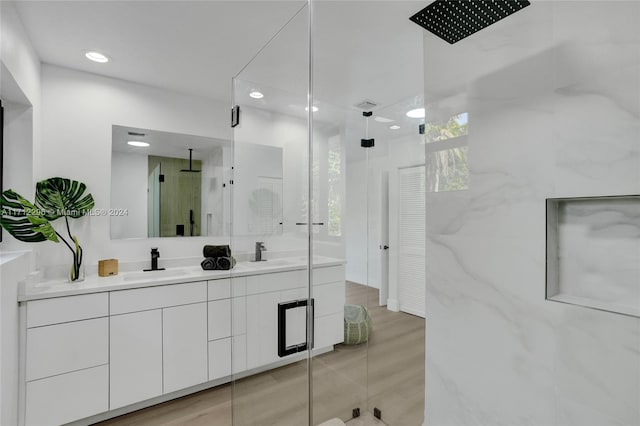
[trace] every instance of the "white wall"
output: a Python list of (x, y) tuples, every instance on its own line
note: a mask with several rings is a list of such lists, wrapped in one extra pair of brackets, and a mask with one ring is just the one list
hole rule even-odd
[(283, 153), (282, 149), (265, 145), (239, 143), (234, 146), (234, 192), (233, 235), (259, 234), (259, 224), (255, 223), (253, 213), (250, 208), (250, 202), (253, 197), (252, 192), (259, 187), (259, 177), (268, 177), (283, 178)]
[[(39, 141), (40, 105), (40, 61), (32, 46), (12, 3), (2, 1), (0, 6), (0, 96), (7, 102), (5, 110), (4, 159), (5, 169), (3, 173), (5, 188), (14, 187), (24, 195), (31, 197), (34, 192), (33, 183), (32, 165), (34, 154), (34, 141)], [(7, 254), (9, 250), (32, 249), (31, 245), (16, 241), (4, 231), (3, 241), (0, 245), (0, 425), (16, 425), (18, 416), (18, 332), (17, 293), (18, 281), (24, 278), (33, 266), (35, 256)]]
[[(0, 2), (0, 95), (6, 102), (5, 110), (4, 161), (5, 170), (3, 171), (4, 189), (13, 188), (24, 196), (31, 198), (35, 192), (33, 176), (33, 164), (37, 142), (40, 134), (40, 61), (25, 30), (12, 2)], [(5, 237), (0, 245), (2, 251), (32, 249), (32, 245), (19, 242), (7, 236), (5, 231)]]
[(446, 93), (468, 97), (470, 190), (456, 193), (427, 193), (426, 374), (426, 425), (526, 425), (573, 426), (640, 425), (640, 318), (631, 317), (545, 300), (545, 198), (555, 197), (594, 196), (640, 193), (640, 38), (640, 3), (636, 2), (539, 2), (458, 44), (449, 45), (425, 34), (425, 81), (427, 102), (436, 110), (446, 102)]
[[(234, 141), (236, 145), (250, 143), (281, 147), (283, 151), (283, 210), (284, 224), (282, 236), (269, 235), (244, 237), (234, 236), (234, 243), (246, 251), (252, 251), (254, 241), (264, 241), (269, 251), (292, 251), (302, 255), (306, 254), (307, 239), (305, 226), (297, 226), (295, 222), (307, 222), (305, 207), (308, 187), (308, 133), (306, 120), (276, 112), (242, 106), (241, 125), (235, 128)], [(333, 127), (325, 128), (319, 122), (314, 134), (314, 145), (316, 158), (320, 159), (318, 186), (316, 193), (320, 200), (317, 220), (327, 223), (327, 167), (326, 162), (328, 139), (341, 133)], [(344, 238), (329, 238), (326, 224), (314, 233), (314, 254), (341, 258), (344, 257)], [(242, 207), (243, 200), (234, 200), (234, 209)], [(344, 177), (341, 185), (345, 185)]]
[(126, 209), (128, 214), (124, 216), (111, 216), (111, 237), (115, 239), (130, 238), (146, 238), (148, 234), (147, 220), (148, 216), (147, 207), (148, 171), (148, 156), (142, 154), (138, 155), (130, 153), (112, 152), (111, 183), (111, 209)]
[(16, 81), (18, 86), (32, 105), (37, 106), (40, 95), (40, 60), (34, 49), (12, 2), (2, 1), (0, 8), (0, 15), (2, 32), (1, 47), (1, 60)]
[(4, 102), (4, 156), (5, 160), (3, 166), (3, 183), (4, 189), (12, 189), (22, 195), (31, 198), (30, 196), (34, 191), (32, 180), (33, 172), (32, 162), (33, 160), (32, 142), (33, 136), (33, 108), (29, 105), (12, 102)]
[[(398, 168), (424, 164), (424, 146), (416, 128), (415, 133), (396, 137), (386, 132), (375, 133), (375, 148), (368, 148), (369, 154), (368, 167), (364, 155), (365, 148), (361, 148), (362, 152), (354, 154), (347, 165), (347, 207), (345, 216), (346, 226), (346, 252), (347, 260), (346, 275), (348, 280), (379, 288), (382, 281), (380, 264), (381, 260), (379, 247), (382, 243), (382, 213), (381, 186), (385, 173), (389, 178), (389, 184), (395, 183), (393, 176), (397, 174)], [(396, 241), (398, 229), (397, 225), (396, 204), (389, 199), (389, 220), (387, 224), (390, 240), (385, 242), (390, 245), (389, 254), (390, 261), (389, 276), (389, 296), (393, 304), (397, 297), (397, 269), (392, 267), (396, 254), (397, 246), (390, 241)], [(384, 110), (376, 112), (381, 116), (385, 116)], [(388, 195), (393, 196), (393, 190)]]
[(364, 284), (368, 283), (367, 228), (366, 216), (367, 214), (367, 199), (366, 182), (367, 170), (365, 161), (348, 163), (346, 177), (346, 207), (344, 219), (346, 255), (347, 261), (345, 272), (348, 281)]
[[(201, 223), (202, 235), (229, 235), (228, 225), (225, 227), (224, 207), (226, 198), (225, 193), (229, 192), (229, 186), (223, 187), (225, 168), (224, 169), (225, 161), (224, 151), (230, 149), (230, 147), (218, 147), (212, 151), (202, 163), (201, 212)], [(227, 162), (227, 169), (230, 162)]]

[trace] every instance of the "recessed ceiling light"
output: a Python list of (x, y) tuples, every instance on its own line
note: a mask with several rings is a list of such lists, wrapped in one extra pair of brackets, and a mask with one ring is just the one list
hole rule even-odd
[(388, 127), (390, 128), (389, 129), (393, 130), (397, 130), (401, 128), (399, 125), (392, 125)]
[[(314, 106), (312, 108), (312, 112), (316, 112), (320, 109), (318, 107)], [(305, 111), (307, 111), (308, 113), (309, 109), (308, 107), (309, 106), (305, 107)]]
[(394, 121), (394, 120), (387, 118), (379, 116), (377, 116), (373, 119), (376, 121), (380, 123), (390, 123)]
[(136, 147), (146, 147), (150, 146), (150, 144), (146, 142), (140, 141), (128, 141), (127, 144)]
[(260, 99), (264, 97), (264, 94), (258, 91), (254, 91), (250, 93), (249, 96), (255, 99)]
[(92, 61), (100, 63), (105, 63), (109, 61), (109, 58), (105, 55), (101, 53), (94, 51), (89, 51), (85, 53), (85, 57)]
[(425, 116), (425, 108), (416, 108), (418, 109), (414, 109), (407, 112), (406, 115), (411, 118), (424, 118)]

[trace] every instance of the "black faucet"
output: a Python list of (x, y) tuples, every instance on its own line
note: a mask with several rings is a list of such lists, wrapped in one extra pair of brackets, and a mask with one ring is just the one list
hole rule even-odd
[(255, 259), (254, 261), (258, 262), (263, 261), (262, 256), (262, 251), (266, 251), (267, 250), (263, 242), (256, 242), (255, 245)]
[(160, 252), (159, 254), (158, 248), (151, 248), (151, 269), (146, 269), (143, 271), (154, 271), (165, 270), (165, 268), (158, 268), (158, 259), (160, 256)]

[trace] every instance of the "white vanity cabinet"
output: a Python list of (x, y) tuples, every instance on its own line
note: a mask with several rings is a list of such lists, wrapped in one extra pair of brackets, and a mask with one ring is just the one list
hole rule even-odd
[[(88, 293), (75, 295), (57, 294), (31, 300), (28, 293), (20, 303), (21, 320), (20, 425), (57, 425), (72, 422), (87, 424), (230, 381), (233, 374), (249, 375), (295, 361), (295, 354), (281, 359), (277, 353), (278, 331), (278, 303), (307, 298), (307, 272), (302, 264), (288, 270), (269, 268), (267, 263), (264, 271), (244, 272), (232, 277), (208, 276), (204, 273), (200, 281), (176, 283), (170, 280), (158, 285), (151, 281), (131, 286), (112, 287), (94, 285)], [(315, 301), (315, 349), (329, 350), (343, 339), (343, 311), (345, 291), (344, 266), (314, 267), (313, 276), (313, 297)], [(287, 345), (305, 341), (306, 308), (297, 308), (287, 311)]]
[(169, 393), (203, 383), (208, 381), (207, 307), (206, 303), (191, 304), (163, 309), (163, 393)]
[(39, 300), (31, 302), (21, 311), (26, 323), (22, 331), (22, 366), (21, 404), (23, 411), (22, 424), (37, 425), (61, 424), (100, 413), (108, 410), (109, 393), (108, 322), (108, 294), (102, 293)]
[(116, 315), (110, 318), (110, 402), (109, 409), (115, 409), (161, 395), (163, 390), (162, 383), (162, 309), (153, 310)]
[(110, 332), (110, 409), (112, 410), (208, 381), (207, 340), (207, 282), (195, 282), (110, 292), (111, 327)]
[(209, 380), (215, 380), (230, 376), (233, 373), (239, 373), (245, 371), (247, 367), (246, 328), (246, 277), (235, 277), (226, 279), (212, 280), (208, 281), (208, 346)]
[[(278, 303), (308, 298), (307, 281), (307, 271), (298, 270), (247, 277), (247, 295), (246, 302), (247, 316), (247, 369), (257, 368), (283, 360), (294, 358), (295, 354), (280, 358), (278, 354)], [(314, 302), (314, 349), (325, 349), (343, 341), (343, 312), (345, 300), (345, 273), (343, 265), (334, 267), (314, 268), (312, 295)], [(290, 309), (286, 312), (287, 318), (286, 341), (287, 346), (304, 342), (306, 338), (306, 307)]]

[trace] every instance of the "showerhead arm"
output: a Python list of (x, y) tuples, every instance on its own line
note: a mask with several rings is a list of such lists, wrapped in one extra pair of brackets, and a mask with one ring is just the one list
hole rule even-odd
[(192, 167), (192, 161), (193, 149), (191, 148), (189, 148), (189, 169), (183, 169), (179, 171), (184, 172), (188, 172), (197, 173), (202, 172), (199, 170), (194, 170)]

